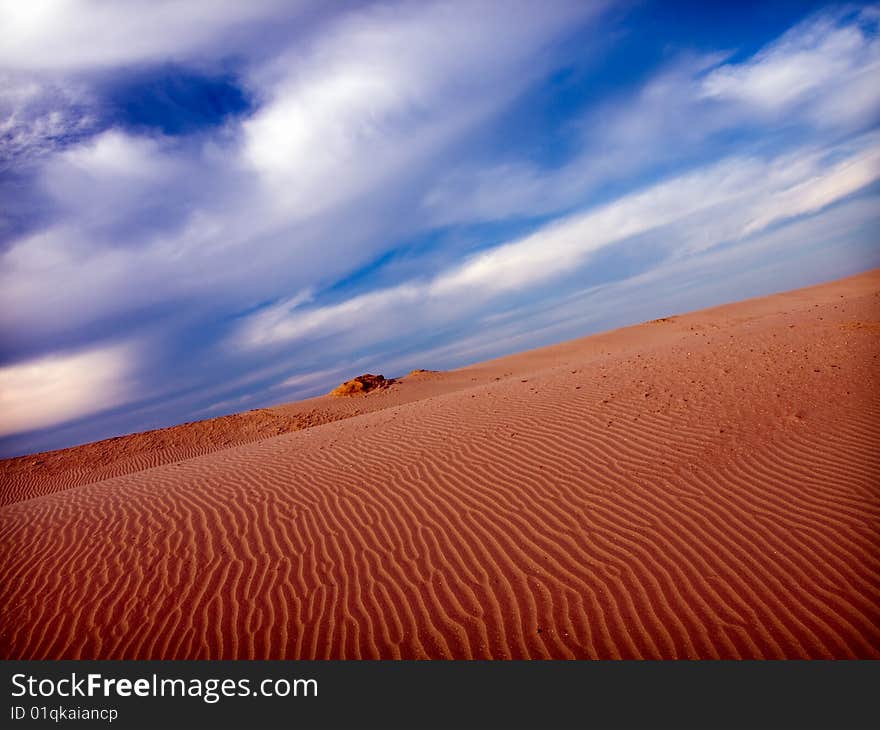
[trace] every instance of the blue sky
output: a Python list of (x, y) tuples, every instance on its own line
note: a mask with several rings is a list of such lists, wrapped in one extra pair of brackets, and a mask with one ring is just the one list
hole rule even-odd
[(791, 2), (383, 2), (100, 2), (96, 0), (0, 0), (0, 456), (26, 453), (294, 400), (324, 392), (339, 381), (368, 370), (396, 376), (414, 368), (445, 369), (662, 315), (831, 279), (880, 265), (877, 241), (880, 186), (880, 5)]

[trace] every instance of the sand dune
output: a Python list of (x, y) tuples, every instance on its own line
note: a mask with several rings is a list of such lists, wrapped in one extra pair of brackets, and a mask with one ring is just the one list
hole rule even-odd
[(2, 463), (0, 656), (11, 658), (880, 658), (880, 337), (880, 271), (825, 285), (660, 320), (446, 373), (415, 373), (386, 388), (350, 399), (329, 397)]

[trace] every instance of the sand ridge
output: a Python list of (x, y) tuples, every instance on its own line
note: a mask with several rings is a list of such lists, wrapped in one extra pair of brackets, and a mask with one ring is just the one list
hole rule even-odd
[[(0, 603), (4, 608), (0, 655), (12, 658), (809, 658), (880, 657), (880, 524), (878, 384), (880, 271), (830, 284), (659, 320), (446, 373), (423, 374), (359, 399), (319, 399), (269, 410), (286, 419), (311, 408), (321, 423), (241, 440), (201, 455), (124, 471), (101, 481), (56, 485), (0, 511)], [(329, 417), (320, 409), (330, 400), (343, 404)]]

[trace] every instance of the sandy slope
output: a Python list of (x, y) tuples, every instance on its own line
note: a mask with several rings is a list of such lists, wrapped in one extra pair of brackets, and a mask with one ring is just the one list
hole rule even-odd
[(415, 376), (375, 394), (349, 399), (326, 398), (3, 463), (0, 529), (0, 655), (7, 658), (559, 657), (880, 657), (880, 362), (880, 271), (839, 282), (649, 323), (451, 372)]

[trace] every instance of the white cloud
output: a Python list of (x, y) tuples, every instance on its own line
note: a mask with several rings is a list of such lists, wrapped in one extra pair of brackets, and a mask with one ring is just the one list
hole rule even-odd
[(641, 234), (662, 231), (664, 239), (675, 241), (673, 256), (679, 258), (751, 235), (777, 223), (821, 210), (880, 178), (880, 141), (870, 134), (847, 147), (804, 151), (766, 161), (753, 158), (732, 158), (633, 193), (598, 208), (554, 222), (521, 239), (497, 246), (446, 269), (427, 281), (414, 281), (360, 295), (339, 303), (307, 309), (283, 303), (248, 318), (235, 337), (236, 347), (257, 348), (318, 336), (355, 335), (355, 341), (380, 337), (398, 324), (411, 330), (436, 317), (448, 323), (463, 311), (475, 311), (489, 299), (505, 292), (522, 292), (575, 272), (598, 250)]
[(699, 225), (678, 240), (680, 254), (710, 247), (731, 238), (761, 230), (773, 223), (818, 210), (880, 178), (880, 142), (869, 136), (858, 149), (842, 162), (828, 167), (825, 154), (804, 152), (767, 162), (756, 159), (736, 158), (664, 182), (626, 196), (600, 208), (552, 224), (521, 240), (503, 245), (479, 255), (433, 280), (431, 294), (450, 294), (471, 288), (484, 293), (532, 286), (575, 269), (595, 250), (639, 234), (696, 218)]
[(41, 184), (64, 214), (48, 229), (13, 241), (2, 255), (0, 299), (16, 316), (0, 314), (0, 322), (20, 340), (48, 337), (181, 298), (213, 297), (210, 305), (247, 308), (259, 300), (342, 277), (387, 249), (399, 229), (423, 224), (414, 213), (401, 215), (398, 208), (408, 186), (435, 172), (445, 148), (476, 118), (495, 110), (552, 62), (540, 50), (578, 21), (597, 13), (600, 6), (563, 2), (536, 18), (491, 4), (422, 3), (366, 9), (349, 14), (313, 38), (307, 35), (275, 60), (248, 68), (247, 80), (260, 95), (261, 106), (252, 117), (211, 139), (187, 141), (140, 136), (114, 129), (53, 155), (42, 164)]
[[(702, 94), (708, 98), (743, 102), (760, 113), (778, 114), (800, 103), (815, 107), (812, 111), (818, 123), (838, 121), (841, 116), (826, 104), (829, 97), (840, 100), (835, 90), (852, 85), (859, 86), (870, 77), (876, 78), (880, 66), (880, 42), (876, 34), (876, 20), (871, 11), (864, 11), (853, 20), (841, 22), (837, 14), (826, 14), (797, 26), (747, 62), (725, 64), (708, 74), (702, 82)], [(866, 98), (861, 95), (846, 105), (851, 107), (845, 117), (863, 118), (877, 111), (880, 94), (876, 89)]]
[(281, 13), (290, 16), (306, 4), (275, 0), (189, 0), (183, 3), (172, 0), (152, 0), (148, 2), (108, 2), (97, 0), (0, 0), (0, 67), (13, 69), (70, 71), (144, 62), (187, 59), (198, 50), (233, 38), (237, 27)]
[(880, 143), (865, 150), (862, 154), (846, 159), (827, 170), (812, 177), (773, 194), (758, 204), (752, 218), (744, 227), (743, 233), (748, 234), (761, 230), (779, 221), (818, 211), (880, 179)]
[(88, 232), (90, 227), (106, 225), (113, 221), (134, 217), (146, 202), (156, 198), (173, 183), (177, 175), (191, 172), (191, 168), (165, 153), (158, 139), (128, 134), (119, 130), (111, 129), (57, 153), (46, 161), (41, 174), (42, 187), (59, 207), (73, 215), (87, 238), (97, 238)]
[[(172, 295), (180, 296), (195, 273), (189, 271), (178, 274), (173, 259), (163, 257), (159, 247), (130, 247), (125, 240), (112, 247), (79, 226), (61, 223), (20, 238), (0, 255), (0, 331), (6, 347), (43, 350), (59, 339), (70, 342), (72, 336), (84, 328), (112, 324), (116, 320), (126, 321), (132, 314), (167, 300)], [(77, 338), (72, 341), (83, 343), (83, 339)]]
[(261, 53), (271, 53), (266, 25), (273, 29), (292, 25), (314, 7), (314, 0), (252, 0), (244, 3), (237, 0), (126, 0), (114, 3), (104, 0), (0, 0), (0, 165), (11, 160), (35, 160), (95, 131), (103, 111), (100, 88), (122, 70), (176, 63), (204, 69), (223, 69), (224, 58), (247, 58), (255, 48)]
[(282, 303), (248, 318), (236, 337), (236, 345), (253, 348), (299, 339), (307, 335), (324, 332), (338, 333), (361, 328), (364, 322), (383, 315), (389, 308), (402, 306), (407, 303), (418, 304), (424, 297), (425, 291), (417, 285), (403, 285), (393, 288), (380, 290), (349, 299), (338, 304), (308, 310), (300, 314), (295, 306)]
[(274, 386), (272, 388), (287, 389), (299, 388), (300, 389), (325, 383), (332, 379), (337, 377), (346, 372), (344, 368), (334, 368), (326, 370), (316, 371), (290, 376)]
[(261, 174), (265, 187), (280, 207), (296, 219), (312, 215), (405, 172), (415, 162), (437, 154), (457, 134), (492, 111), (536, 77), (546, 65), (540, 56), (545, 45), (577, 22), (597, 13), (602, 4), (557, 3), (551, 10), (536, 15), (521, 12), (529, 6), (521, 2), (504, 4), (428, 2), (410, 5), (372, 7), (345, 17), (310, 47), (290, 53), (254, 76), (257, 87), (269, 85), (262, 108), (244, 124), (243, 162)]
[(749, 160), (734, 160), (653, 186), (592, 211), (563, 219), (524, 239), (501, 246), (476, 256), (461, 266), (437, 278), (432, 285), (432, 293), (451, 294), (462, 290), (501, 291), (531, 286), (569, 271), (581, 264), (589, 254), (612, 243), (664, 226), (699, 212), (747, 195), (747, 185), (755, 180), (759, 164)]
[[(576, 152), (564, 165), (550, 169), (533, 162), (513, 159), (481, 167), (470, 165), (444, 173), (422, 199), (423, 211), (437, 224), (530, 217), (569, 209), (609, 184), (650, 172), (669, 161), (689, 160), (725, 131), (738, 130), (748, 145), (748, 132), (760, 137), (783, 128), (795, 128), (815, 139), (822, 134), (837, 140), (842, 133), (858, 134), (880, 118), (880, 38), (877, 31), (879, 13), (869, 8), (856, 13), (826, 12), (800, 23), (745, 61), (727, 61), (719, 54), (677, 58), (659, 71), (635, 91), (588, 110), (580, 123), (581, 135), (574, 140)], [(792, 145), (800, 143), (797, 133), (791, 135)]]
[(18, 159), (36, 159), (55, 150), (62, 141), (89, 133), (96, 120), (85, 111), (88, 94), (81, 86), (72, 83), (60, 84), (0, 71), (0, 167), (8, 166)]
[(129, 383), (133, 368), (132, 353), (128, 347), (116, 345), (109, 347), (68, 354), (58, 354), (18, 364), (0, 367), (0, 436), (46, 427), (87, 415), (121, 404), (127, 400)]
[(80, 170), (93, 179), (99, 178), (112, 179), (116, 184), (131, 178), (154, 177), (161, 173), (162, 165), (157, 153), (157, 143), (149, 138), (132, 136), (117, 130), (110, 130), (60, 154), (58, 159)]

